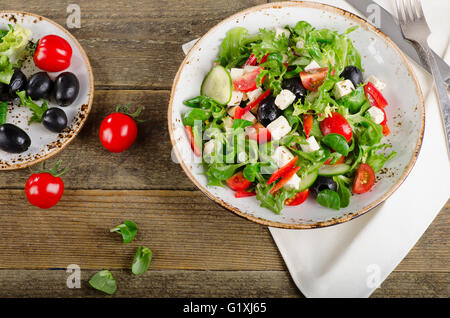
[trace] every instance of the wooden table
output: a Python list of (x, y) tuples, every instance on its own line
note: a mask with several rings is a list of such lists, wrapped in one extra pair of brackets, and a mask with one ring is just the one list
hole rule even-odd
[[(245, 8), (265, 2), (260, 0), (112, 1), (76, 0), (81, 9), (81, 28), (70, 30), (86, 50), (94, 70), (96, 89), (93, 110), (84, 128), (74, 142), (52, 160), (62, 159), (73, 168), (64, 178), (66, 191), (61, 202), (53, 209), (42, 211), (29, 205), (25, 198), (23, 187), (30, 173), (28, 169), (0, 174), (0, 297), (104, 296), (89, 287), (87, 281), (97, 270), (110, 269), (118, 282), (117, 296), (124, 297), (301, 297), (288, 272), (267, 228), (238, 217), (212, 202), (196, 189), (178, 165), (172, 162), (166, 115), (172, 80), (183, 58), (181, 44), (200, 36), (222, 19)], [(374, 297), (449, 296), (449, 203), (443, 210), (410, 253), (375, 293)], [(139, 136), (134, 146), (122, 154), (112, 154), (103, 149), (98, 138), (99, 123), (116, 105), (129, 102), (136, 106), (146, 106), (142, 116), (150, 120), (139, 126)], [(3, 10), (22, 10), (42, 15), (66, 26), (66, 2), (55, 1), (3, 0)], [(137, 278), (128, 270), (138, 245), (148, 246), (154, 253), (151, 270)], [(127, 219), (135, 220), (140, 232), (131, 244), (122, 244), (119, 235), (109, 233), (109, 229)], [(69, 264), (78, 264), (81, 268), (81, 289), (66, 288), (66, 269)]]

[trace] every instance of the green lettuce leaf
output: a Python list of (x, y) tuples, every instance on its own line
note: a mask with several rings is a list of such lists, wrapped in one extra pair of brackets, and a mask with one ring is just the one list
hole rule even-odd
[(10, 25), (10, 29), (7, 34), (2, 37), (0, 44), (0, 56), (4, 56), (8, 57), (11, 63), (17, 64), (23, 61), (30, 52), (27, 50), (32, 34), (30, 30), (22, 28), (19, 24), (14, 27)]

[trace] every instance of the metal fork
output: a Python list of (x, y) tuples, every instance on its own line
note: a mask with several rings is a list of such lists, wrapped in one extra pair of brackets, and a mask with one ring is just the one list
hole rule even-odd
[(428, 64), (432, 72), (438, 95), (438, 98), (447, 141), (447, 150), (450, 157), (450, 102), (446, 86), (442, 78), (435, 59), (428, 45), (427, 40), (431, 32), (425, 19), (421, 4), (418, 0), (396, 0), (397, 15), (402, 32), (405, 38), (411, 41), (414, 45), (422, 62)]

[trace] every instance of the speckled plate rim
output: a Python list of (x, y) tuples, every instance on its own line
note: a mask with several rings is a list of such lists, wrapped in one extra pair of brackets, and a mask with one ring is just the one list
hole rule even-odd
[(0, 167), (0, 171), (4, 171), (22, 169), (36, 164), (46, 160), (56, 155), (62, 150), (76, 137), (83, 127), (92, 108), (94, 93), (94, 79), (92, 67), (88, 57), (83, 48), (75, 37), (61, 25), (48, 18), (35, 14), (23, 11), (16, 11), (0, 10), (0, 15), (14, 15), (19, 17), (24, 16), (30, 16), (39, 20), (43, 20), (53, 25), (60, 30), (75, 43), (87, 67), (89, 76), (89, 95), (88, 106), (84, 113), (86, 115), (81, 119), (79, 124), (70, 136), (65, 138), (59, 145), (43, 155), (24, 162), (10, 165), (6, 167)]
[[(395, 43), (386, 35), (374, 26), (358, 16), (352, 13), (337, 7), (320, 3), (301, 1), (288, 1), (286, 2), (280, 2), (270, 3), (252, 7), (239, 12), (220, 22), (199, 39), (186, 56), (179, 68), (173, 82), (169, 101), (168, 112), (168, 126), (171, 142), (176, 156), (183, 169), (191, 180), (205, 195), (218, 204), (233, 212), (239, 216), (256, 223), (273, 227), (292, 229), (311, 229), (331, 226), (347, 222), (360, 216), (370, 211), (382, 203), (394, 193), (406, 179), (413, 167), (416, 161), (422, 145), (425, 126), (425, 112), (423, 95), (418, 81), (414, 72), (405, 55)], [(349, 17), (357, 23), (363, 25), (368, 29), (382, 36), (391, 47), (393, 47), (402, 60), (407, 69), (409, 74), (415, 85), (416, 91), (420, 101), (421, 117), (421, 128), (419, 137), (412, 157), (408, 165), (396, 183), (380, 198), (357, 212), (351, 213), (338, 218), (311, 224), (301, 224), (303, 223), (292, 224), (270, 221), (257, 217), (249, 215), (211, 194), (206, 188), (201, 185), (191, 173), (185, 164), (177, 148), (175, 138), (173, 133), (172, 110), (175, 89), (178, 83), (182, 70), (192, 54), (199, 45), (202, 39), (225, 23), (235, 19), (239, 16), (245, 15), (259, 10), (271, 8), (276, 9), (296, 6), (319, 9)]]

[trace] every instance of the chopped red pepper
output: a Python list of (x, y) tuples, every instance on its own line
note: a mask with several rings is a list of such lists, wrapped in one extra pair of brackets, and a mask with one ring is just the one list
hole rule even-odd
[(301, 167), (294, 167), (294, 168), (287, 172), (282, 178), (275, 186), (270, 192), (272, 194), (276, 193), (279, 190), (293, 177), (293, 175), (297, 173), (300, 168)]
[(241, 119), (244, 114), (252, 109), (256, 106), (264, 99), (270, 94), (271, 90), (269, 89), (261, 94), (260, 96), (253, 101), (247, 104), (245, 108), (237, 107), (235, 110), (235, 119)]
[(268, 57), (270, 54), (271, 53), (267, 53), (266, 55), (262, 57), (260, 62), (259, 65), (264, 63), (267, 62), (268, 58)]
[(246, 197), (256, 196), (256, 193), (255, 192), (243, 191), (236, 191), (235, 193), (235, 197), (237, 198), (241, 198)]
[(303, 114), (303, 125), (306, 137), (307, 139), (309, 136), (312, 128), (313, 122), (313, 116), (310, 114)]
[(192, 128), (191, 126), (185, 126), (185, 131), (193, 151), (196, 156), (201, 156), (201, 150), (195, 142), (193, 133)]
[(285, 165), (281, 167), (273, 173), (267, 182), (268, 185), (272, 183), (282, 177), (294, 167), (298, 159), (298, 156), (296, 156)]
[(368, 82), (364, 87), (364, 91), (366, 96), (369, 100), (371, 105), (380, 108), (385, 108), (388, 104), (386, 100), (379, 90), (370, 82)]
[(309, 193), (309, 189), (306, 189), (305, 191), (299, 192), (293, 197), (286, 200), (285, 203), (286, 206), (296, 206), (301, 204), (307, 200)]
[(244, 64), (244, 66), (255, 66), (257, 63), (257, 59), (255, 55), (253, 54), (251, 54), (247, 61)]

